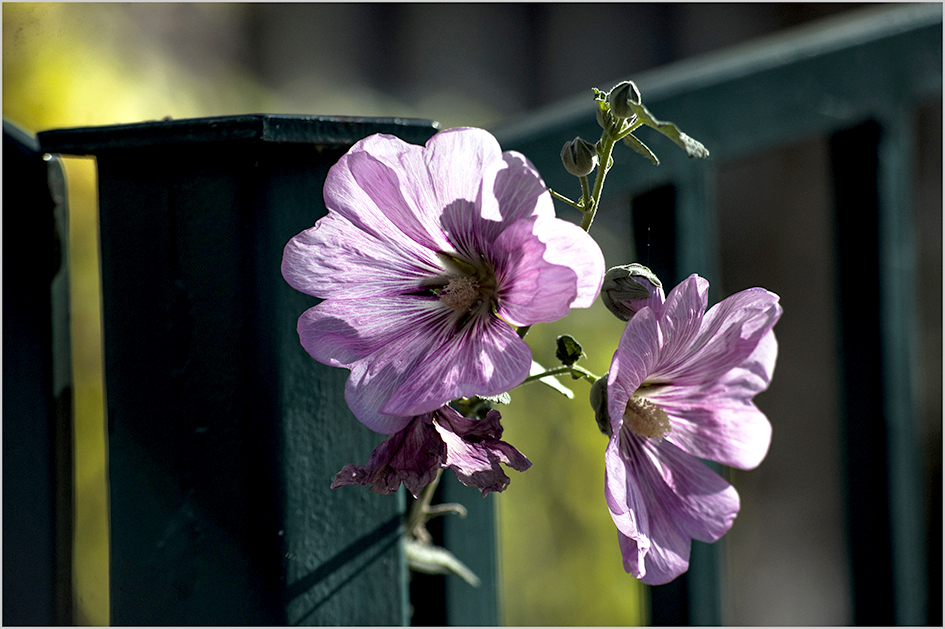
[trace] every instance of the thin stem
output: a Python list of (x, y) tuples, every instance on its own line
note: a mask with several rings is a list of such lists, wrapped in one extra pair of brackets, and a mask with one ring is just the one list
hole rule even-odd
[(442, 469), (439, 469), (434, 479), (421, 491), (421, 495), (414, 503), (411, 508), (407, 521), (407, 531), (417, 540), (428, 543), (432, 541), (432, 537), (426, 529), (426, 522), (429, 518), (430, 506), (435, 491), (442, 474)]
[(612, 153), (615, 143), (643, 124), (641, 120), (635, 120), (613, 138), (606, 133), (602, 134), (601, 142), (602, 150), (599, 157), (600, 163), (594, 185), (593, 191), (590, 196), (590, 205), (584, 204), (589, 209), (585, 212), (581, 227), (588, 232), (595, 217), (599, 205), (605, 178), (609, 169)]
[(548, 191), (552, 196), (552, 197), (570, 205), (575, 208), (583, 212), (583, 209), (581, 205), (577, 203), (549, 188), (548, 187)]
[(580, 181), (582, 188), (582, 211), (586, 212), (590, 210), (592, 202), (591, 198), (590, 193), (589, 185), (587, 176), (580, 177)]
[(569, 374), (577, 378), (583, 378), (593, 383), (597, 381), (599, 377), (584, 368), (577, 365), (568, 366), (563, 365), (558, 367), (552, 368), (540, 374), (530, 375), (524, 380), (522, 384), (539, 380), (546, 377)]

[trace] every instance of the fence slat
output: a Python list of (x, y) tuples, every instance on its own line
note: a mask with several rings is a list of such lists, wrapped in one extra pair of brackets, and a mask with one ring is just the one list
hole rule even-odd
[(408, 141), (423, 143), (436, 130), (430, 122), (258, 115), (52, 131), (39, 134), (44, 151), (96, 155), (98, 170), (111, 533), (111, 623), (116, 624), (404, 624), (408, 621), (407, 576), (401, 543), (403, 496), (378, 496), (362, 488), (328, 489), (333, 476), (345, 463), (363, 463), (381, 438), (353, 419), (342, 397), (346, 371), (317, 364), (298, 344), (297, 317), (317, 301), (290, 288), (280, 276), (281, 251), (290, 238), (325, 214), (321, 190), (328, 169), (356, 140), (376, 132), (393, 133)]
[(50, 625), (72, 623), (72, 383), (69, 345), (67, 235), (62, 165), (56, 159), (44, 160), (37, 139), (4, 120), (3, 165), (3, 231), (4, 237), (3, 304), (3, 623)]

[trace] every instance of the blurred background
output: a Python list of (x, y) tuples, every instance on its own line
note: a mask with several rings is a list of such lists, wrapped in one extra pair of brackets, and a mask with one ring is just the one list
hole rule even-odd
[[(31, 132), (55, 128), (246, 113), (268, 113), (421, 117), (439, 121), (441, 128), (464, 126), (494, 127), (509, 119), (647, 70), (821, 19), (862, 10), (862, 4), (645, 4), (107, 4), (3, 3), (3, 116)], [(830, 198), (825, 139), (813, 138), (745, 162), (723, 165), (717, 183), (721, 266), (719, 278), (707, 278), (726, 295), (759, 284), (780, 294), (786, 313), (777, 328), (782, 350), (773, 387), (756, 399), (775, 427), (769, 458), (756, 470), (732, 474), (744, 507), (725, 543), (728, 587), (724, 617), (729, 624), (851, 624), (850, 579), (843, 542), (837, 413), (836, 334), (829, 273), (816, 274), (831, 265)], [(512, 473), (513, 483), (501, 497), (499, 523), (505, 623), (515, 625), (643, 625), (648, 618), (646, 589), (622, 570), (615, 532), (603, 499), (603, 451), (606, 443), (585, 403), (587, 386), (577, 381), (574, 402), (534, 386), (520, 390), (504, 413), (505, 437), (535, 463), (527, 474)], [(107, 526), (94, 168), (92, 160), (66, 158), (70, 196), (70, 260), (76, 419), (76, 623), (96, 625), (108, 623)], [(942, 278), (941, 103), (938, 99), (914, 113), (920, 154), (916, 158), (921, 310), (921, 422), (927, 448), (924, 455), (934, 557), (941, 556)], [(599, 306), (552, 325), (536, 326), (528, 337), (538, 361), (552, 365), (555, 335), (569, 332), (584, 345), (589, 370), (605, 373), (623, 325)], [(602, 233), (610, 265), (632, 261), (633, 248)], [(783, 257), (767, 256), (758, 243), (776, 243)], [(768, 259), (803, 261), (800, 267), (779, 266)]]

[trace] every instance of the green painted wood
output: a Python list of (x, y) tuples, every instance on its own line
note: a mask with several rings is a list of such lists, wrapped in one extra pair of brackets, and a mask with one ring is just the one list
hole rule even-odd
[(290, 288), (281, 277), (280, 264), (285, 242), (325, 214), (321, 190), (328, 169), (355, 140), (378, 131), (421, 143), (436, 131), (431, 122), (260, 115), (45, 132), (39, 135), (44, 151), (95, 155), (98, 167), (111, 526), (111, 620), (112, 624), (335, 625), (407, 624), (407, 572), (400, 542), (404, 496), (380, 496), (359, 487), (329, 490), (332, 477), (345, 463), (363, 463), (382, 438), (353, 419), (342, 397), (346, 371), (319, 365), (301, 349), (295, 328), (299, 315), (317, 301)]
[(5, 120), (3, 124), (3, 476), (3, 623), (13, 625), (51, 625), (72, 623), (72, 383), (69, 345), (67, 229), (62, 165), (57, 159), (44, 160), (37, 139)]
[(448, 472), (443, 475), (442, 502), (460, 502), (467, 510), (467, 517), (447, 516), (443, 523), (443, 544), (481, 580), (476, 588), (452, 574), (445, 576), (446, 612), (445, 624), (452, 626), (495, 626), (500, 624), (498, 557), (496, 510), (496, 494), (490, 494), (483, 498), (479, 490), (465, 486), (458, 481), (454, 474)]
[(914, 117), (901, 112), (910, 110), (908, 103), (892, 109), (883, 122), (883, 134), (877, 147), (878, 156), (877, 193), (878, 201), (881, 339), (883, 398), (887, 440), (890, 526), (890, 541), (895, 589), (895, 622), (901, 625), (929, 624), (928, 576), (924, 511), (921, 446), (916, 437), (920, 432), (916, 386), (918, 365), (917, 350), (918, 322), (915, 313), (917, 302), (917, 275), (914, 176)]

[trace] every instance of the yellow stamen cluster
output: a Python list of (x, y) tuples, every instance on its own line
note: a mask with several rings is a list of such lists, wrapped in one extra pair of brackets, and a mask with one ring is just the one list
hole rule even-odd
[(632, 432), (642, 437), (656, 439), (661, 439), (671, 432), (671, 426), (669, 418), (665, 411), (658, 405), (645, 398), (635, 396), (631, 396), (627, 403), (623, 419)]

